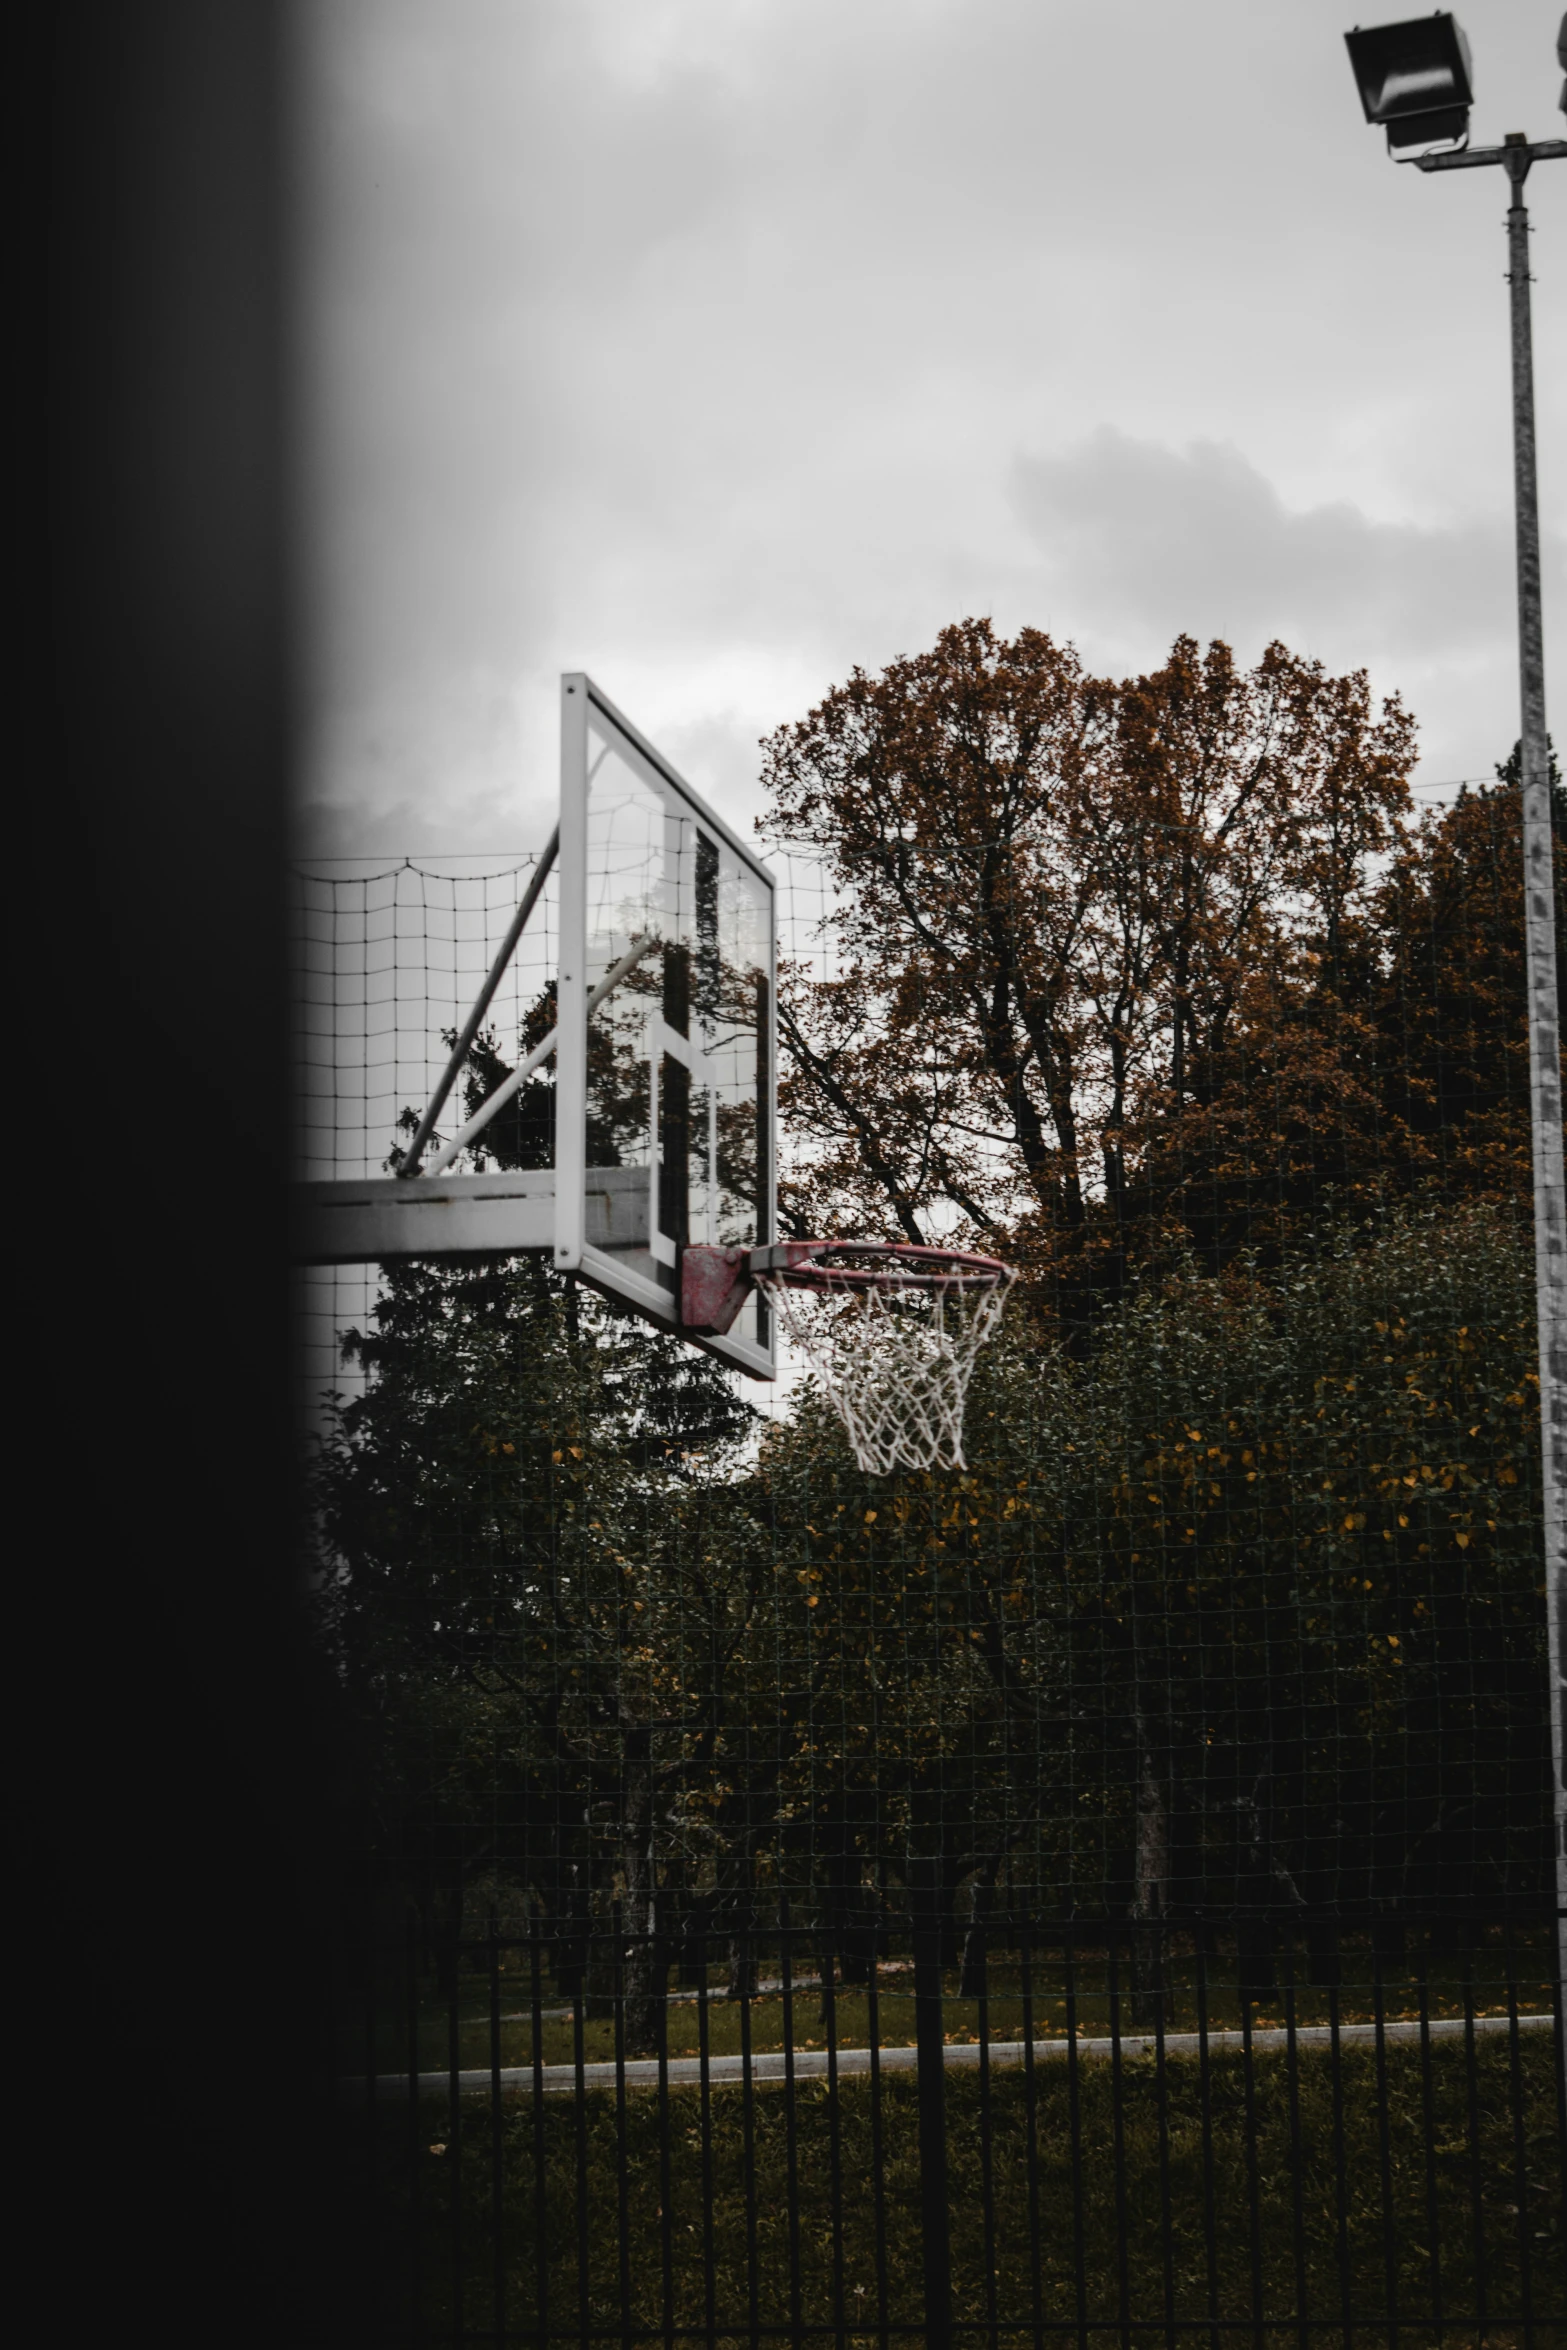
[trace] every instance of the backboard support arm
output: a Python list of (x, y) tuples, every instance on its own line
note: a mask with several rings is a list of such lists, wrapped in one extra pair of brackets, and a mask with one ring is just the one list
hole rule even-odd
[[(557, 1047), (559, 1027), (552, 1027), (544, 1038), (490, 1095), (458, 1134), (432, 1159), (426, 1172), (433, 1180), (480, 1134)], [(616, 962), (595, 987), (586, 1002), (589, 1019), (610, 994), (658, 942), (650, 935), (635, 941), (631, 949)]]

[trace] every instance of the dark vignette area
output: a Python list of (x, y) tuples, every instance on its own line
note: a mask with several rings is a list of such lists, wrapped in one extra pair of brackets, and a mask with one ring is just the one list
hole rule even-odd
[(291, 707), (286, 389), (286, 10), (259, 0), (74, 1), (22, 13), (12, 54), (12, 226), (22, 228), (22, 397), (11, 436), (26, 623), (11, 873), (14, 1227), (11, 1389), (26, 1413), (12, 1491), (9, 1638), (12, 1953), (21, 1963), (20, 2036), (30, 2061), (20, 2162), (36, 2197), (17, 2255), (51, 2339), (88, 2341), (134, 2329), (167, 2344), (351, 2339), (330, 2287), (331, 2197), (315, 2121), (333, 1772), (328, 1712), (300, 1631), (290, 1458), (281, 1182), (286, 1146), (279, 866), (285, 839)]

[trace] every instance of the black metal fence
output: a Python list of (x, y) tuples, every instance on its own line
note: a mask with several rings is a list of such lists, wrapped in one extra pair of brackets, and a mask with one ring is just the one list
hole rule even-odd
[(1155, 1927), (992, 1916), (957, 1944), (948, 1915), (916, 1883), (911, 1910), (858, 1938), (779, 1916), (725, 1938), (629, 1936), (613, 1918), (576, 1938), (490, 1935), (434, 1951), (412, 1923), (401, 1949), (381, 1949), (345, 2012), (336, 2086), (356, 2194), (369, 2214), (366, 2308), (376, 2340), (439, 2343), (818, 2341), (869, 2343), (1237, 2341), (1274, 2344), (1567, 2343), (1566, 2139), (1555, 1916), (1430, 1919), (1414, 1930), (1344, 1917), (1306, 1937), (1279, 1920), (1268, 1985), (1229, 1926), (1201, 1919)]
[[(903, 667), (882, 709), (886, 827), (857, 782), (801, 834), (800, 759), (819, 757), (826, 810), (838, 751), (800, 736), (772, 780), (791, 867), (781, 1132), (788, 1230), (967, 1236), (1027, 1273), (968, 1390), (963, 1470), (868, 1475), (820, 1391), (795, 1386), (765, 1410), (675, 1336), (622, 1319), (539, 1256), (313, 1274), (305, 1310), (321, 1643), (345, 1700), (353, 1793), (343, 1864), (412, 1938), (359, 1971), (335, 2073), (372, 2243), (365, 2306), (385, 2342), (797, 2341), (1228, 2340), (1567, 2344), (1549, 1679), (1517, 769), (1421, 820), (1403, 795), (1406, 721), (1282, 655), (1241, 679), (1221, 647), (1127, 685), (1118, 750), (1050, 733), (1088, 683), (1045, 638), (998, 649), (976, 624), (919, 668), (936, 762), (910, 780)], [(374, 1176), (407, 1141), (470, 963), (485, 968), (518, 902), (515, 872), (456, 878), (406, 864), (369, 879), (302, 876), (301, 1079), (323, 1171)], [(554, 1019), (545, 938), (464, 1073), (464, 1116), (516, 1072)], [(524, 1115), (485, 1128), (486, 1165), (543, 1177), (555, 1098), (541, 1073)], [(636, 1080), (602, 1164), (661, 1165)], [(993, 751), (950, 732), (958, 674)]]

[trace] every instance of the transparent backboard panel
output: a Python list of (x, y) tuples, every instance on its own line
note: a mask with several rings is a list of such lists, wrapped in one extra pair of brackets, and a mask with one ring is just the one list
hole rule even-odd
[[(675, 1310), (681, 1248), (688, 1244), (752, 1247), (772, 1238), (774, 905), (770, 877), (590, 688), (585, 750), (583, 853), (586, 987), (584, 1267), (645, 1308), (647, 1284)], [(765, 1300), (751, 1299), (722, 1349), (769, 1368), (772, 1347)], [(591, 994), (618, 965), (623, 973), (595, 1008)]]

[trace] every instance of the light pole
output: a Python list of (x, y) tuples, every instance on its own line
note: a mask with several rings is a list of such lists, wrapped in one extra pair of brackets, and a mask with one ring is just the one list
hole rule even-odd
[[(1564, 1191), (1563, 1114), (1554, 919), (1553, 859), (1545, 705), (1527, 215), (1523, 190), (1532, 163), (1567, 157), (1567, 140), (1528, 141), (1522, 133), (1509, 134), (1498, 148), (1468, 149), (1468, 114), (1473, 95), (1468, 44), (1454, 17), (1444, 13), (1345, 35), (1367, 120), (1386, 126), (1390, 154), (1429, 173), (1499, 165), (1512, 186), (1508, 222), (1521, 723), (1521, 782), (1543, 1496), (1560, 1978), (1567, 1984), (1567, 1600), (1567, 1195)], [(1567, 67), (1565, 18), (1557, 53)]]

